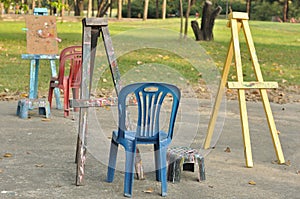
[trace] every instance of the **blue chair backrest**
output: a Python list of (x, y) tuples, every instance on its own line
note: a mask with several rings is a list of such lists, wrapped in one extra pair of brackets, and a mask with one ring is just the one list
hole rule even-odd
[[(136, 134), (135, 136), (138, 138), (144, 139), (146, 138), (153, 139), (157, 138), (157, 135), (160, 130), (159, 122), (161, 109), (163, 102), (166, 98), (172, 99), (172, 104), (170, 108), (170, 115), (168, 133), (168, 138), (172, 140), (174, 125), (175, 121), (180, 99), (181, 96), (180, 91), (176, 86), (170, 84), (164, 83), (157, 83), (150, 82), (146, 83), (136, 83), (128, 85), (121, 89), (118, 97), (119, 119), (119, 136), (124, 137), (124, 132), (126, 129), (126, 101), (128, 101), (128, 95), (132, 94), (134, 95), (129, 97), (135, 97), (138, 108), (138, 116)], [(169, 98), (171, 94), (173, 98)]]

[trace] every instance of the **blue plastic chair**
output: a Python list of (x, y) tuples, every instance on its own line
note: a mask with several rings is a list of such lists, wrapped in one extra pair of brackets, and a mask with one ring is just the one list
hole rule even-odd
[[(107, 177), (107, 182), (113, 182), (115, 170), (118, 148), (119, 143), (125, 148), (126, 158), (124, 186), (124, 196), (131, 197), (134, 178), (134, 164), (136, 152), (136, 144), (154, 144), (156, 175), (156, 180), (161, 182), (161, 196), (167, 196), (167, 183), (166, 160), (167, 147), (171, 143), (175, 121), (181, 95), (180, 91), (176, 86), (164, 83), (135, 83), (125, 86), (120, 92), (118, 98), (118, 103), (119, 125), (117, 131), (113, 131), (110, 150)], [(126, 112), (127, 107), (126, 103), (129, 99), (126, 99), (128, 96), (132, 98), (134, 96), (136, 99), (138, 115), (136, 131), (130, 131), (126, 129)], [(174, 97), (171, 102), (172, 104), (170, 112), (168, 131), (166, 132), (162, 131), (159, 126), (160, 120), (160, 112), (163, 105), (163, 101), (170, 96)], [(165, 111), (168, 107), (163, 107)]]

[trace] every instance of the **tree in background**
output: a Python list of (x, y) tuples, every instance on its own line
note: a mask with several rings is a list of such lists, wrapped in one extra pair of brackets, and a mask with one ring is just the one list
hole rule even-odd
[(288, 16), (289, 4), (289, 0), (284, 0), (283, 13), (283, 22), (287, 22), (288, 20)]
[[(185, 16), (188, 6), (188, 0), (0, 0), (2, 11), (4, 8), (4, 13), (15, 13), (16, 6), (19, 5), (22, 14), (32, 13), (32, 10), (36, 7), (46, 7), (50, 9), (50, 15), (57, 14), (63, 16), (64, 14), (64, 9), (74, 10), (74, 16), (83, 16), (83, 9), (88, 10), (88, 17), (94, 16), (94, 7), (97, 7), (97, 16), (101, 17), (106, 13), (109, 8), (110, 17), (111, 16), (113, 5), (117, 10), (117, 15), (118, 19), (122, 19), (122, 15), (128, 17), (142, 18), (145, 20), (149, 18), (158, 18), (173, 17), (175, 16), (180, 17), (180, 1), (183, 9), (182, 13)], [(290, 21), (295, 22), (300, 22), (300, 0), (210, 0), (214, 5), (221, 6), (223, 9), (222, 14), (227, 16), (229, 7), (234, 11), (243, 12), (247, 12), (251, 20), (260, 20), (269, 21), (275, 18), (279, 21), (288, 22)], [(194, 15), (202, 12), (204, 0), (190, 0), (190, 15)], [(122, 8), (123, 4), (127, 7), (123, 7), (123, 13)], [(56, 9), (56, 13), (54, 13), (54, 8)]]
[(74, 15), (77, 16), (83, 16), (84, 1), (85, 0), (74, 0)]
[(12, 2), (12, 0), (0, 0), (1, 3), (3, 3), (4, 10), (7, 15), (9, 13), (9, 9)]
[(117, 9), (117, 17), (119, 21), (122, 17), (122, 5), (123, 1), (122, 0), (118, 0)]
[(97, 17), (103, 17), (111, 5), (111, 2), (108, 0), (98, 0), (98, 8)]
[(251, 6), (251, 0), (246, 0), (246, 11), (248, 14), (250, 20)]
[(196, 40), (198, 41), (200, 40), (209, 41), (213, 40), (213, 32), (214, 22), (216, 18), (220, 13), (222, 10), (221, 6), (218, 6), (215, 8), (212, 7), (214, 6), (212, 2), (208, 0), (206, 0), (204, 4), (204, 6), (202, 12), (201, 24), (201, 28), (199, 28), (198, 22), (195, 20), (191, 22), (191, 24)]

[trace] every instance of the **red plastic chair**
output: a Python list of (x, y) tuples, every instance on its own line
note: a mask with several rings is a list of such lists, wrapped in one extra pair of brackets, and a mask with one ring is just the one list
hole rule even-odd
[(75, 46), (71, 46), (67, 47), (61, 51), (60, 56), (60, 60), (66, 55), (75, 53), (80, 52), (82, 52), (82, 46), (77, 45)]
[[(70, 94), (70, 87), (72, 90), (74, 100), (79, 98), (79, 91), (81, 80), (81, 75), (82, 57), (81, 46), (73, 46), (67, 48), (62, 51), (60, 57), (60, 61), (58, 77), (52, 77), (50, 81), (48, 96), (48, 100), (51, 108), (52, 104), (52, 102), (53, 92), (54, 88), (58, 88), (62, 90), (63, 90), (64, 96), (64, 115), (65, 117), (69, 116), (70, 106), (69, 102)], [(69, 73), (70, 74), (66, 75), (66, 71), (65, 69), (67, 68), (70, 67)]]

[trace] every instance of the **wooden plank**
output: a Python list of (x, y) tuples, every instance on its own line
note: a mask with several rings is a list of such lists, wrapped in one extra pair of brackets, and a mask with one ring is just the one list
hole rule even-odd
[(246, 164), (246, 166), (250, 168), (253, 167), (253, 163), (251, 146), (250, 135), (248, 121), (248, 116), (247, 112), (245, 94), (245, 90), (239, 89), (238, 90), (239, 105), (240, 111), (240, 116), (242, 128), (243, 141), (244, 145), (244, 152)]
[(105, 48), (111, 72), (115, 90), (118, 97), (118, 95), (122, 86), (121, 81), (121, 77), (118, 66), (114, 51), (112, 42), (108, 28), (109, 27), (103, 27), (102, 30), (102, 36), (104, 43)]
[[(218, 91), (214, 105), (212, 113), (210, 119), (208, 127), (207, 133), (204, 144), (204, 149), (206, 149), (210, 148), (210, 145), (211, 141), (214, 131), (215, 124), (217, 119), (217, 116), (219, 111), (222, 98), (223, 93), (224, 95), (224, 90), (226, 86), (227, 81), (230, 68), (230, 65), (232, 61), (234, 53), (233, 48), (233, 42), (234, 38), (232, 36), (231, 39), (228, 50), (226, 60), (224, 65), (223, 70), (222, 78), (220, 82)], [(238, 29), (242, 28), (241, 27), (241, 23), (238, 23)]]
[(278, 88), (278, 83), (276, 82), (228, 82), (227, 85), (228, 88), (235, 89), (261, 89), (274, 88)]
[(229, 46), (225, 63), (223, 68), (223, 72), (221, 80), (219, 86), (218, 92), (215, 100), (213, 110), (210, 119), (208, 127), (207, 133), (204, 144), (204, 149), (206, 149), (210, 148), (210, 145), (213, 133), (214, 133), (214, 129), (218, 114), (219, 111), (222, 98), (226, 84), (230, 68), (230, 65), (232, 61), (233, 55), (233, 40), (231, 37), (231, 41)]
[[(271, 109), (267, 93), (268, 92), (264, 89), (260, 89), (260, 91), (264, 108), (268, 123), (273, 143), (278, 161), (281, 164), (285, 162), (284, 157), (282, 150), (275, 123)], [(254, 69), (255, 74), (258, 81), (261, 82), (263, 81), (263, 77), (261, 71), (258, 61), (257, 55), (256, 54), (253, 40), (251, 34), (249, 24), (247, 20), (243, 20), (242, 22), (244, 29), (244, 35), (245, 35), (249, 51)]]
[(261, 69), (258, 60), (252, 37), (250, 30), (249, 24), (247, 20), (243, 20), (242, 22), (243, 26), (243, 29), (246, 41), (248, 48), (252, 63), (254, 70), (255, 75), (257, 79), (259, 82), (263, 82), (264, 81), (263, 78), (261, 71)]
[(55, 54), (48, 54), (50, 55), (44, 54), (23, 54), (22, 53), (21, 58), (26, 60), (26, 59), (30, 60), (37, 59), (54, 60), (59, 59), (59, 55)]
[(263, 103), (268, 123), (275, 151), (278, 161), (281, 164), (285, 163), (285, 161), (281, 146), (276, 127), (272, 112), (270, 104), (268, 98), (267, 91), (264, 89), (260, 89), (260, 91), (262, 98)]
[[(87, 130), (87, 126), (88, 108), (80, 108), (79, 117), (79, 124), (78, 133), (77, 148), (76, 161), (77, 165), (76, 176), (76, 185), (83, 185), (83, 181), (85, 166), (86, 154), (87, 150), (86, 145), (87, 147), (86, 138)], [(90, 75), (91, 61), (90, 57), (91, 53), (91, 32), (92, 28), (90, 27), (85, 27), (85, 20), (82, 21), (83, 27), (82, 51), (83, 55), (82, 66), (82, 73), (80, 93), (80, 99), (89, 99), (90, 95), (90, 80), (91, 82)]]
[(26, 26), (27, 30), (26, 36), (27, 44), (27, 53), (30, 54), (57, 54), (58, 52), (57, 36), (56, 25), (56, 17), (54, 16), (43, 16), (29, 15), (25, 15)]
[(97, 99), (87, 99), (89, 100), (81, 99), (75, 99), (71, 100), (70, 106), (74, 108), (78, 108), (97, 107), (113, 106), (117, 104), (117, 98), (99, 98)]
[(239, 19), (242, 20), (240, 19), (244, 20), (248, 20), (249, 18), (248, 13), (242, 12), (233, 12), (229, 14), (229, 19)]
[(84, 21), (84, 23), (86, 27), (91, 26), (99, 26), (97, 27), (103, 26), (107, 26), (108, 24), (108, 23), (107, 19), (103, 18), (85, 18)]
[[(240, 116), (242, 128), (243, 140), (244, 144), (244, 148), (246, 164), (247, 167), (253, 167), (253, 162), (252, 157), (251, 146), (249, 129), (248, 120), (247, 110), (246, 106), (245, 91), (242, 89), (238, 89), (239, 106), (240, 110)], [(243, 82), (243, 78), (242, 65), (241, 58), (239, 41), (239, 37), (238, 33), (241, 26), (241, 23), (237, 22), (237, 20), (235, 19), (231, 19), (231, 23), (232, 27), (231, 26), (233, 42), (235, 58), (235, 62), (237, 78), (238, 82)]]

